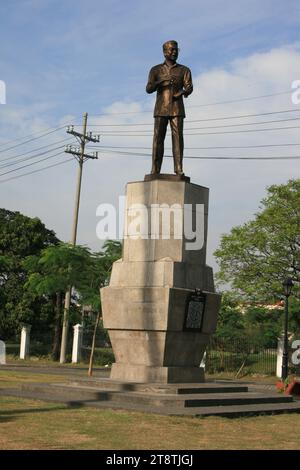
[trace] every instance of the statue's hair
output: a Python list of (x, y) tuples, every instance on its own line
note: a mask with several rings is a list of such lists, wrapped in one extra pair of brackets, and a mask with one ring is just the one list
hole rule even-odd
[(164, 52), (169, 44), (173, 44), (177, 46), (178, 46), (178, 45), (177, 41), (173, 40), (168, 40), (170, 41), (165, 42), (162, 47), (163, 47), (163, 50)]

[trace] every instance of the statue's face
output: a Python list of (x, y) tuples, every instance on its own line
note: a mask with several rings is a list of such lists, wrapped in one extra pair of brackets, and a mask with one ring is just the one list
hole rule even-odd
[(170, 42), (164, 50), (164, 54), (165, 58), (174, 61), (176, 61), (178, 57), (179, 50), (177, 45), (171, 43)]

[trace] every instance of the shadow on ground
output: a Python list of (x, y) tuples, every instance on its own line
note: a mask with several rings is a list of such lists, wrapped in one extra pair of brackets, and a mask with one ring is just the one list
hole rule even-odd
[(65, 410), (70, 408), (73, 409), (77, 409), (82, 408), (82, 404), (78, 402), (70, 402), (63, 406), (47, 407), (39, 408), (21, 408), (3, 411), (2, 409), (0, 412), (0, 423), (10, 422), (14, 420), (18, 419), (24, 415), (28, 414), (37, 413), (46, 413), (48, 412)]

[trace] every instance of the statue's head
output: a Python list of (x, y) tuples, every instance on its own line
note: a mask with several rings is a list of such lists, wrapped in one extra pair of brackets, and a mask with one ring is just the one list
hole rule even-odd
[(179, 51), (177, 42), (173, 40), (172, 40), (165, 42), (163, 45), (163, 51), (165, 58), (173, 61), (176, 62), (176, 59), (177, 61)]

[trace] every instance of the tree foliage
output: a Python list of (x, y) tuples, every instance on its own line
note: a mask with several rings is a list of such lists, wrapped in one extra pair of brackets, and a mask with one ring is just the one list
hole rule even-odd
[(89, 272), (89, 276), (85, 278), (78, 288), (82, 303), (89, 305), (97, 312), (100, 308), (100, 296), (99, 289), (109, 283), (110, 276), (113, 263), (122, 256), (122, 244), (118, 241), (112, 240), (108, 240), (104, 243), (102, 251), (91, 254), (91, 263)]
[[(278, 304), (276, 308), (262, 304), (253, 304), (252, 302), (242, 301), (236, 297), (230, 292), (225, 292), (222, 296), (222, 302), (218, 318), (217, 329), (215, 336), (220, 343), (229, 348), (233, 346), (234, 349), (243, 349), (243, 347), (247, 350), (251, 347), (257, 346), (267, 348), (276, 348), (278, 338), (282, 333), (283, 329), (284, 313), (283, 305)], [(289, 307), (289, 332), (297, 337), (300, 332), (300, 302), (294, 298), (291, 298)]]
[(24, 258), (30, 255), (38, 255), (42, 249), (48, 246), (57, 244), (58, 240), (53, 231), (47, 229), (43, 223), (37, 218), (29, 218), (17, 212), (0, 209), (0, 335), (5, 338), (15, 333), (22, 322), (32, 323), (32, 321), (38, 322), (48, 318), (51, 313), (49, 306), (44, 299), (38, 299), (23, 288), (27, 280), (27, 273), (23, 265)]
[[(39, 256), (31, 256), (26, 258), (24, 265), (29, 274), (29, 278), (25, 285), (26, 290), (39, 298), (56, 296), (56, 301), (53, 305), (53, 317), (55, 318), (52, 354), (53, 358), (57, 360), (59, 353), (59, 348), (63, 310), (62, 305), (63, 295), (71, 286), (75, 289), (76, 295), (76, 304), (82, 306), (87, 305), (91, 307), (93, 311), (98, 311), (97, 324), (99, 323), (100, 315), (100, 293), (98, 289), (108, 283), (113, 262), (120, 258), (121, 254), (121, 246), (120, 242), (109, 240), (105, 242), (102, 252), (92, 253), (89, 248), (82, 246), (75, 246), (65, 243), (61, 243), (56, 246), (51, 246), (44, 249)], [(68, 318), (71, 322), (82, 321), (77, 315), (81, 315), (81, 308), (78, 309), (72, 302)]]
[(291, 277), (295, 283), (293, 294), (300, 299), (300, 179), (294, 179), (283, 185), (274, 185), (267, 188), (267, 197), (262, 200), (260, 210), (252, 221), (248, 222), (241, 226), (234, 227), (229, 234), (223, 235), (219, 249), (216, 250), (215, 254), (221, 269), (217, 275), (219, 283), (230, 283), (234, 291), (249, 298), (257, 300), (267, 299), (272, 300), (282, 295), (282, 282), (287, 277)]
[(217, 330), (215, 336), (225, 341), (243, 341), (245, 334), (245, 327), (243, 315), (238, 307), (238, 303), (229, 293), (225, 293), (222, 297), (222, 302), (220, 311), (218, 317)]
[(113, 262), (121, 256), (121, 246), (120, 242), (109, 240), (104, 243), (103, 251), (94, 253), (87, 247), (78, 245), (76, 246), (66, 243), (61, 243), (56, 246), (51, 246), (44, 249), (39, 256), (32, 256), (27, 258), (24, 263), (25, 267), (30, 274), (25, 287), (29, 292), (34, 293), (39, 296), (48, 295), (52, 295), (59, 291), (65, 292), (72, 285), (78, 294), (79, 300), (82, 305), (91, 305), (93, 309), (98, 310), (100, 306), (100, 301), (99, 288), (106, 284), (109, 280), (110, 273)]

